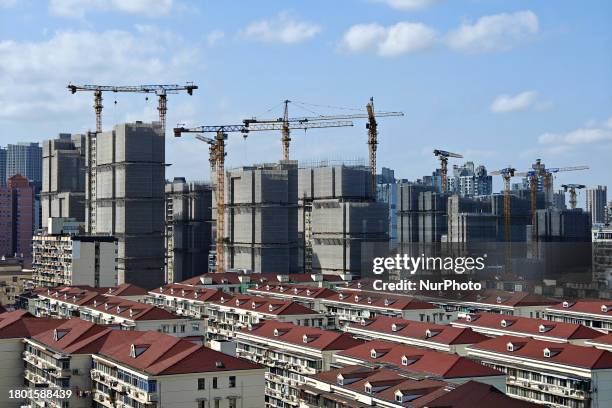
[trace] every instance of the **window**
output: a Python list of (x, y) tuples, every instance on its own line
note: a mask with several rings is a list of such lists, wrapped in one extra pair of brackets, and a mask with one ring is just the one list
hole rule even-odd
[(235, 388), (236, 386), (236, 377), (234, 376), (230, 376), (229, 379), (229, 388)]
[(220, 408), (220, 400), (216, 399), (218, 400), (215, 400), (214, 405), (215, 408)]
[(213, 389), (217, 389), (218, 387), (218, 379), (217, 377), (213, 377)]
[(234, 398), (229, 398), (229, 408), (237, 408), (237, 406), (236, 399)]
[(205, 378), (199, 378), (198, 381), (198, 390), (205, 390), (206, 388), (205, 386), (206, 382)]

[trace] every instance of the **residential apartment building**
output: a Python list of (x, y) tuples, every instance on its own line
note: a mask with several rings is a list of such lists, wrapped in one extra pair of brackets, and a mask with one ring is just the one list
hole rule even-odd
[(583, 345), (586, 341), (600, 337), (602, 333), (580, 324), (560, 322), (554, 322), (549, 320), (521, 317), (507, 316), (491, 313), (480, 313), (476, 314), (469, 314), (450, 323), (454, 327), (463, 328), (467, 328), (490, 337), (496, 337), (507, 335), (532, 338), (545, 341)]
[(323, 287), (313, 287), (308, 285), (288, 284), (269, 284), (261, 285), (259, 283), (247, 290), (247, 293), (268, 298), (296, 302), (316, 311), (324, 312), (326, 308), (322, 305), (321, 300), (326, 298), (335, 294), (336, 292), (330, 289)]
[(467, 346), (474, 344), (487, 339), (483, 334), (477, 333), (468, 328), (458, 328), (447, 325), (436, 324), (385, 316), (378, 316), (372, 320), (355, 323), (348, 323), (344, 325), (343, 330), (361, 338), (386, 340), (391, 342), (410, 345), (462, 355), (466, 354), (465, 350)]
[(246, 360), (233, 357), (187, 341), (155, 332), (123, 332), (110, 338), (93, 357), (93, 368), (91, 372), (94, 408), (113, 408), (119, 406), (128, 408), (157, 407), (190, 408), (261, 408), (264, 404), (264, 367)]
[(599, 185), (591, 188), (587, 188), (586, 193), (586, 211), (590, 213), (591, 217), (592, 224), (601, 224), (605, 223), (606, 218), (607, 192), (607, 186), (601, 186)]
[(506, 392), (509, 396), (548, 406), (580, 408), (595, 407), (604, 407), (612, 405), (612, 389), (609, 385), (612, 381), (612, 352), (590, 347), (509, 336), (502, 336), (467, 347), (468, 357), (476, 359), (487, 365), (507, 374), (507, 385)]
[(47, 317), (67, 319), (80, 316), (80, 307), (92, 301), (103, 293), (103, 289), (84, 286), (64, 286), (52, 288), (38, 288), (33, 291), (37, 295), (30, 300), (28, 310), (34, 315), (38, 317)]
[(14, 258), (12, 259), (0, 259), (0, 305), (12, 305), (16, 303), (18, 296), (31, 287), (32, 271), (28, 269), (24, 269), (22, 261)]
[(41, 332), (46, 330), (50, 330), (62, 323), (61, 320), (53, 319), (37, 318), (33, 317), (23, 310), (16, 310), (16, 311), (1, 313), (0, 316), (0, 407), (17, 408), (22, 406), (26, 401), (21, 398), (11, 398), (9, 390), (24, 389), (24, 363), (22, 354), (24, 350), (24, 338), (30, 338), (37, 335)]
[(42, 179), (42, 149), (38, 143), (25, 142), (21, 142), (16, 144), (8, 144), (6, 150), (6, 177), (9, 178), (15, 175), (19, 174), (25, 177), (40, 189)]
[(424, 349), (420, 347), (380, 340), (371, 340), (339, 352), (334, 355), (333, 366), (338, 367), (352, 366), (356, 365), (371, 368), (390, 368), (396, 371), (414, 378), (433, 378), (459, 384), (474, 380), (494, 386), (501, 391), (505, 391), (506, 378), (505, 374), (490, 367), (485, 366), (475, 361), (456, 354)]
[(34, 232), (35, 222), (35, 188), (26, 177), (19, 174), (8, 177), (7, 183), (5, 187), (0, 187), (0, 256), (10, 257), (18, 256), (24, 259), (24, 267), (30, 267), (32, 259), (32, 237)]
[(59, 218), (49, 218), (46, 230), (39, 232), (32, 238), (33, 254), (33, 280), (37, 286), (87, 285), (94, 287), (112, 287), (118, 284), (117, 260), (118, 240), (111, 236), (83, 235), (81, 230), (82, 224), (73, 219)]
[(543, 318), (544, 312), (549, 306), (557, 304), (557, 300), (547, 298), (543, 296), (526, 292), (513, 292), (491, 289), (487, 289), (480, 292), (448, 292), (436, 294), (428, 293), (420, 294), (423, 299), (447, 311), (457, 313), (459, 317), (472, 313), (488, 312), (502, 314), (512, 316), (518, 316), (536, 318)]
[(158, 307), (171, 310), (178, 315), (185, 316), (191, 316), (198, 319), (206, 315), (208, 305), (211, 301), (220, 299), (222, 296), (230, 296), (219, 290), (181, 284), (169, 284), (150, 291), (146, 301)]
[(236, 333), (235, 341), (237, 345), (236, 352), (238, 356), (266, 365), (268, 369), (266, 373), (266, 407), (285, 407), (298, 406), (301, 387), (305, 383), (306, 376), (329, 370), (331, 366), (335, 353), (352, 347), (363, 342), (347, 334), (275, 321), (266, 321), (249, 328), (244, 328)]
[(605, 333), (612, 332), (612, 302), (603, 300), (582, 300), (577, 301), (567, 301), (547, 307), (545, 317), (549, 321), (562, 322), (583, 325)]
[(409, 296), (396, 296), (379, 293), (352, 293), (343, 291), (331, 295), (320, 300), (325, 313), (336, 315), (340, 322), (360, 322), (364, 320), (373, 319), (377, 316), (390, 316), (425, 322), (446, 322), (451, 320), (453, 315), (445, 312), (444, 310), (438, 307)]
[(233, 339), (237, 332), (243, 328), (251, 326), (266, 320), (273, 320), (281, 322), (311, 327), (327, 328), (331, 329), (335, 327), (337, 321), (333, 316), (320, 313), (294, 302), (274, 300), (256, 296), (244, 295), (223, 295), (217, 300), (212, 301), (207, 305), (208, 325), (207, 331), (211, 337), (219, 339)]
[(612, 227), (600, 227), (592, 230), (592, 256), (593, 278), (594, 281), (605, 283), (608, 288), (612, 288)]

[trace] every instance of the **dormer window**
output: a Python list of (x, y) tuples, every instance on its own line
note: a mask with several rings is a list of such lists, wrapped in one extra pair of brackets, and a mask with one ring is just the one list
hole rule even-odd
[(69, 333), (69, 330), (67, 329), (54, 329), (53, 339), (56, 341), (58, 341), (62, 339), (65, 335)]
[(162, 287), (160, 287), (159, 290), (160, 293), (163, 293), (164, 292), (164, 288)]
[(298, 288), (293, 288), (293, 293), (296, 294), (299, 292)]
[(538, 326), (540, 327), (538, 328), (540, 333), (544, 333), (549, 331), (554, 328), (554, 325), (549, 325), (542, 324)]
[(360, 297), (356, 295), (354, 298), (354, 300), (357, 304), (360, 300)]
[(312, 295), (311, 294), (311, 293), (310, 289), (307, 289), (306, 294), (308, 296)]
[(340, 373), (337, 377), (337, 383), (338, 385), (343, 386), (344, 384), (344, 379), (342, 375)]
[(501, 327), (505, 327), (504, 328), (511, 326), (514, 322), (514, 320), (510, 320), (503, 319), (500, 323)]
[(94, 308), (97, 307), (97, 300), (94, 300), (93, 303)]
[(496, 301), (499, 305), (500, 304), (504, 301), (503, 300), (502, 298), (498, 296), (496, 299)]
[(174, 294), (174, 288), (171, 288), (170, 290), (170, 294)]
[(421, 356), (408, 356), (404, 355), (403, 357), (402, 355), (402, 365), (406, 366), (410, 365), (419, 360)]
[(435, 336), (440, 333), (436, 330), (433, 330), (427, 329), (425, 333), (425, 337), (428, 338), (430, 338)]
[(395, 401), (401, 403), (403, 403), (403, 395), (399, 392), (395, 394)]
[(612, 310), (612, 305), (605, 305), (605, 304), (601, 306), (601, 310), (603, 313), (607, 313)]
[(507, 345), (507, 351), (512, 352), (519, 350), (523, 345), (523, 343), (516, 343), (508, 342)]
[(386, 349), (371, 349), (370, 353), (371, 357), (371, 358), (375, 359), (384, 356), (390, 350)]
[(563, 308), (569, 308), (571, 306), (570, 303), (571, 302), (565, 301), (562, 304)]
[(384, 305), (386, 306), (393, 305), (391, 304), (395, 303), (395, 299), (391, 299), (387, 298), (384, 301)]
[(108, 303), (105, 303), (104, 305), (104, 309), (107, 310), (109, 309), (109, 307)]
[(196, 300), (199, 296), (199, 293), (200, 292), (196, 291), (194, 293), (194, 297)]
[(257, 308), (257, 304), (256, 302), (252, 302), (252, 306), (251, 304), (252, 309), (256, 309)]
[(313, 341), (319, 337), (318, 335), (312, 335), (304, 334), (303, 337), (303, 343), (308, 343)]
[(278, 329), (274, 329), (274, 332), (273, 333), (275, 337), (278, 337), (279, 336), (279, 332)]
[(362, 285), (361, 282), (358, 282), (357, 284), (357, 288), (360, 289), (361, 289)]
[(270, 284), (266, 285), (265, 289), (268, 291), (270, 290), (270, 285), (268, 285)]
[(372, 303), (372, 298), (371, 297), (367, 297), (367, 303), (370, 304)]
[(221, 296), (220, 301), (220, 303), (224, 303), (225, 301), (225, 300), (224, 296)]
[(185, 296), (185, 291), (183, 288), (181, 291), (181, 296)]
[(372, 388), (370, 383), (366, 383), (364, 387), (364, 390), (366, 394), (372, 394)]
[(561, 349), (555, 348), (547, 348), (549, 347), (545, 348), (544, 347), (543, 354), (545, 358), (550, 358), (555, 356), (560, 353)]
[(151, 345), (145, 344), (141, 344), (139, 345), (135, 344), (131, 344), (130, 355), (130, 357), (135, 358), (139, 357), (139, 356), (147, 350), (150, 346)]
[(398, 331), (398, 327), (395, 323), (393, 324), (392, 324), (391, 328), (393, 332), (394, 332)]
[(344, 294), (340, 293), (339, 295), (339, 299), (342, 300), (344, 299)]
[(236, 306), (240, 306), (240, 300), (238, 299), (237, 298), (235, 304), (236, 302)]

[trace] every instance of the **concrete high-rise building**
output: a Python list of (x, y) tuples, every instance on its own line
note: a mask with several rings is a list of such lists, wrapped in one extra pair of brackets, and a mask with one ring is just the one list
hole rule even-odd
[(389, 240), (392, 247), (397, 244), (397, 197), (398, 185), (394, 175), (394, 171), (391, 169), (383, 167), (381, 174), (377, 175), (377, 197), (375, 201), (387, 203), (389, 210)]
[(70, 218), (48, 218), (46, 229), (42, 230), (33, 237), (33, 280), (36, 286), (85, 285), (96, 287), (112, 287), (117, 285), (117, 238), (110, 236), (104, 236), (82, 235), (83, 223)]
[(24, 266), (29, 267), (31, 263), (32, 238), (34, 231), (34, 201), (35, 191), (34, 187), (26, 177), (17, 174), (8, 178), (6, 187), (0, 187), (0, 255), (10, 257), (16, 255), (24, 258)]
[(227, 172), (225, 187), (225, 203), (226, 229), (224, 233), (226, 244), (225, 255), (226, 269), (246, 269), (258, 273), (298, 273), (298, 170), (296, 161), (284, 161), (277, 164), (263, 164), (239, 168)]
[(612, 228), (608, 227), (600, 227), (592, 229), (592, 253), (593, 275), (594, 281), (601, 282), (605, 282), (608, 288), (612, 288)]
[(398, 233), (398, 241), (400, 244), (413, 243), (428, 243), (441, 242), (441, 236), (447, 233), (447, 203), (448, 195), (439, 193), (434, 186), (410, 183), (400, 183), (397, 197), (397, 205), (398, 219), (397, 223)]
[(42, 217), (42, 226), (46, 225), (48, 217), (73, 218), (81, 222), (85, 222), (85, 135), (60, 134), (56, 139), (47, 140), (43, 141), (43, 170), (41, 195)]
[(605, 211), (607, 200), (607, 187), (599, 185), (592, 188), (588, 188), (586, 191), (586, 209), (591, 215), (591, 220), (593, 224), (601, 224), (605, 223)]
[(118, 238), (118, 284), (130, 283), (146, 288), (150, 288), (162, 285), (164, 281), (164, 266), (165, 200), (164, 194), (165, 178), (165, 139), (161, 124), (157, 122), (149, 123), (136, 122), (116, 125), (113, 130), (97, 134), (91, 133), (87, 136), (86, 159), (87, 166), (86, 183), (86, 231), (93, 235), (110, 235)]
[(592, 241), (591, 222), (589, 214), (580, 209), (561, 210), (550, 208), (537, 210), (536, 226), (538, 257), (545, 262), (544, 278), (558, 278), (571, 273), (583, 274), (588, 273), (590, 278), (592, 267)]
[(183, 177), (177, 177), (171, 182), (167, 182), (165, 190), (166, 198), (166, 283), (179, 282), (194, 276), (208, 272), (208, 258), (212, 240), (212, 190), (211, 185), (193, 182), (187, 182)]
[(446, 241), (453, 243), (470, 243), (495, 242), (497, 239), (497, 218), (499, 217), (491, 212), (491, 200), (477, 200), (462, 197), (458, 194), (448, 197), (448, 228)]
[(606, 225), (611, 225), (612, 223), (612, 201), (610, 201), (607, 206), (606, 209)]
[(560, 209), (562, 210), (567, 209), (565, 198), (565, 192), (562, 190), (558, 190), (558, 191), (553, 193), (552, 199), (552, 203), (551, 203), (553, 208)]
[(464, 197), (491, 195), (493, 183), (492, 176), (488, 175), (487, 172), (486, 167), (482, 165), (475, 167), (474, 163), (469, 161), (461, 165), (454, 165), (452, 174), (449, 178), (448, 183), (450, 192), (458, 193), (460, 195)]
[[(372, 178), (369, 168), (361, 165), (321, 165), (299, 169), (299, 199), (300, 203), (299, 224), (301, 259), (305, 273), (321, 273), (341, 275), (351, 274), (359, 277), (364, 269), (371, 271), (371, 259), (375, 256), (386, 256), (389, 248), (389, 202), (376, 202), (371, 189)], [(380, 182), (383, 177), (390, 187), (393, 183), (393, 170), (383, 168), (383, 174), (378, 177)]]
[(6, 182), (7, 176), (6, 177), (7, 157), (7, 150), (4, 148), (0, 147), (0, 187), (6, 186)]
[(6, 149), (7, 153), (6, 157), (6, 178), (10, 177), (14, 175), (19, 174), (25, 177), (32, 182), (37, 189), (40, 189), (42, 178), (42, 149), (38, 143), (29, 143), (25, 143), (9, 144)]

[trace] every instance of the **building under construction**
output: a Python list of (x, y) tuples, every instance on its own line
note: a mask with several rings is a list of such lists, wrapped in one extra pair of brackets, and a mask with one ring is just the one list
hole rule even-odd
[(319, 273), (343, 275), (348, 274), (360, 276), (363, 270), (371, 270), (371, 261), (374, 256), (386, 255), (389, 243), (389, 203), (375, 202), (370, 169), (364, 166), (330, 165), (323, 164), (299, 169), (299, 194), (300, 208), (299, 212), (300, 260), (306, 273)]
[(77, 134), (73, 135), (62, 133), (56, 139), (44, 140), (42, 148), (42, 165), (43, 171), (41, 196), (42, 218), (41, 226), (46, 227), (48, 217), (71, 218), (84, 222), (85, 216), (85, 135)]
[(118, 240), (117, 268), (118, 272), (118, 283), (131, 283), (148, 288), (161, 285), (164, 281), (164, 251), (165, 213), (164, 208), (165, 162), (165, 140), (162, 126), (158, 122), (150, 123), (136, 122), (116, 125), (112, 131), (88, 134), (86, 154), (87, 169), (86, 182), (86, 231), (91, 234), (115, 236)]
[(296, 161), (282, 161), (277, 164), (263, 164), (237, 168), (226, 173), (225, 192), (225, 257), (226, 269), (245, 269), (257, 273), (298, 273), (298, 237), (297, 233), (298, 217), (298, 169)]
[(172, 181), (168, 181), (165, 188), (166, 202), (166, 283), (179, 282), (194, 276), (208, 272), (208, 258), (211, 245), (212, 208), (212, 189), (210, 185), (196, 182), (188, 182), (182, 177), (177, 177)]

